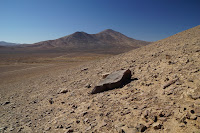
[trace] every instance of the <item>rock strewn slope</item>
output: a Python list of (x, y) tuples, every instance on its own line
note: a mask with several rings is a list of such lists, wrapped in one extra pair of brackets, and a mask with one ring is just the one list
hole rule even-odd
[[(50, 73), (41, 77), (32, 79), (28, 79), (22, 83), (10, 84), (1, 87), (1, 119), (0, 124), (9, 132), (73, 132), (119, 132), (154, 132), (152, 133), (161, 132), (181, 132), (198, 132), (200, 128), (200, 66), (200, 26), (198, 26), (177, 34), (168, 38), (156, 42), (152, 44), (129, 52), (96, 62), (96, 61), (71, 69), (62, 70)], [(103, 73), (116, 71), (122, 68), (132, 70), (132, 78), (138, 78), (122, 88), (108, 91), (92, 95), (90, 93), (94, 86), (98, 84)], [(63, 89), (67, 89), (66, 93), (57, 94)], [(7, 100), (11, 103), (6, 104)]]

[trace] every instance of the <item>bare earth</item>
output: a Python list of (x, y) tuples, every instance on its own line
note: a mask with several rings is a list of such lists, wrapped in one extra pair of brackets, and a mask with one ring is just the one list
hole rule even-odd
[[(106, 58), (96, 56), (94, 60), (87, 58), (85, 62), (78, 62), (76, 56), (76, 61), (71, 63), (50, 63), (55, 57), (48, 62), (33, 63), (28, 66), (19, 65), (7, 67), (5, 62), (1, 65), (0, 84), (0, 127), (2, 132), (36, 132), (54, 132), (58, 133), (81, 132), (114, 133), (118, 132), (122, 133), (149, 132), (155, 133), (159, 132), (184, 133), (199, 133), (200, 129), (200, 48), (200, 26), (198, 26), (170, 37), (156, 42), (150, 45), (122, 54)], [(139, 79), (133, 81), (121, 88), (116, 89), (92, 95), (91, 92), (94, 87), (102, 78), (102, 74), (112, 72), (123, 68), (130, 69), (134, 75), (131, 77)], [(67, 93), (58, 93), (64, 89)], [(104, 59), (95, 60), (98, 58), (104, 58)]]

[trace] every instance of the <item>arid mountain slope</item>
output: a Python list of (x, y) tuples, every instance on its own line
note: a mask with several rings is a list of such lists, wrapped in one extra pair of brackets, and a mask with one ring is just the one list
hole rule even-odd
[[(1, 116), (0, 125), (8, 132), (62, 132), (95, 132), (99, 133), (106, 132), (123, 132), (127, 133), (140, 132), (150, 132), (155, 133), (160, 132), (169, 133), (189, 133), (193, 132), (198, 133), (200, 129), (200, 53), (200, 25), (191, 29), (182, 32), (144, 47), (106, 59), (92, 62), (73, 68), (58, 70), (53, 71), (46, 75), (25, 80), (24, 82), (2, 85), (0, 91), (1, 97), (0, 101), (2, 107), (0, 111)], [(132, 78), (137, 79), (120, 88), (92, 95), (91, 92), (93, 88), (102, 78), (102, 74), (111, 72), (125, 68), (131, 70), (133, 74)], [(66, 93), (58, 93), (64, 89)]]
[(97, 34), (88, 34), (84, 32), (76, 32), (70, 35), (54, 40), (45, 41), (37, 43), (31, 46), (32, 47), (36, 46), (41, 47), (55, 47), (66, 48), (70, 48), (72, 49), (77, 48), (81, 49), (81, 48), (85, 49), (89, 49), (108, 48), (113, 48), (122, 47), (120, 48), (132, 47), (136, 48), (149, 44), (148, 42), (137, 40), (130, 38), (120, 33), (110, 29), (108, 29), (106, 30), (101, 32)]
[[(60, 38), (53, 40), (44, 41), (33, 44), (27, 44), (16, 46), (18, 47), (7, 48), (7, 51), (15, 52), (19, 51), (23, 52), (24, 51), (32, 51), (39, 52), (43, 51), (56, 52), (81, 52), (106, 53), (117, 54), (132, 50), (133, 49), (138, 48), (151, 43), (149, 42), (143, 41), (130, 38), (120, 33), (110, 29), (108, 29), (96, 34), (88, 34), (84, 32), (76, 32), (70, 35)], [(1, 53), (5, 53), (5, 48), (4, 51), (0, 51)]]
[(20, 44), (12, 43), (8, 42), (0, 41), (0, 46), (13, 46), (18, 45)]
[(84, 32), (76, 32), (70, 35), (60, 38), (53, 40), (44, 41), (33, 44), (24, 44), (16, 46), (10, 47), (8, 47), (4, 49), (0, 49), (0, 53), (7, 53), (11, 52), (13, 53), (30, 52), (34, 53), (34, 52), (38, 53), (39, 52), (49, 52), (53, 53), (58, 52), (66, 52), (70, 53), (79, 52), (100, 53), (107, 54), (117, 54), (129, 51), (133, 49), (148, 45), (150, 42), (143, 41), (130, 38), (120, 33), (110, 29), (108, 29), (96, 34), (88, 34)]

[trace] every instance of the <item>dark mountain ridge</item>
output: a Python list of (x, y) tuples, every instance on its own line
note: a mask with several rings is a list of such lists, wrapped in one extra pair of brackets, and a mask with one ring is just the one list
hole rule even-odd
[(31, 44), (26, 44), (15, 46), (9, 49), (9, 50), (16, 51), (34, 51), (38, 52), (45, 51), (55, 51), (76, 52), (89, 52), (112, 53), (116, 54), (121, 53), (132, 50), (133, 49), (141, 47), (149, 44), (150, 42), (143, 41), (134, 39), (126, 36), (122, 34), (119, 32), (109, 29), (103, 31), (96, 34), (90, 34), (83, 32), (76, 32), (72, 34), (53, 40), (42, 41), (37, 43)]
[(4, 42), (6, 41), (0, 41), (0, 46), (11, 46), (20, 45), (16, 43)]
[(76, 48), (83, 49), (90, 49), (109, 48), (113, 48), (122, 47), (127, 48), (125, 47), (132, 48), (136, 48), (149, 44), (149, 42), (133, 39), (126, 36), (120, 33), (110, 29), (106, 29), (108, 30), (105, 30), (96, 34), (90, 34), (83, 32), (76, 32), (70, 35), (60, 38), (53, 40), (44, 41), (29, 45), (29, 47), (50, 48), (59, 48), (78, 49)]

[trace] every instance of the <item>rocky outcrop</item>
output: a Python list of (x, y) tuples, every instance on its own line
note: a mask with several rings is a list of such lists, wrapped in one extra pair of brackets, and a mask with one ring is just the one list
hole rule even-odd
[(122, 70), (116, 71), (108, 75), (104, 80), (100, 81), (98, 85), (96, 86), (95, 87), (92, 91), (91, 93), (94, 94), (109, 90), (120, 87), (121, 86), (122, 86), (127, 83), (131, 80), (131, 72), (128, 68), (128, 70)]

